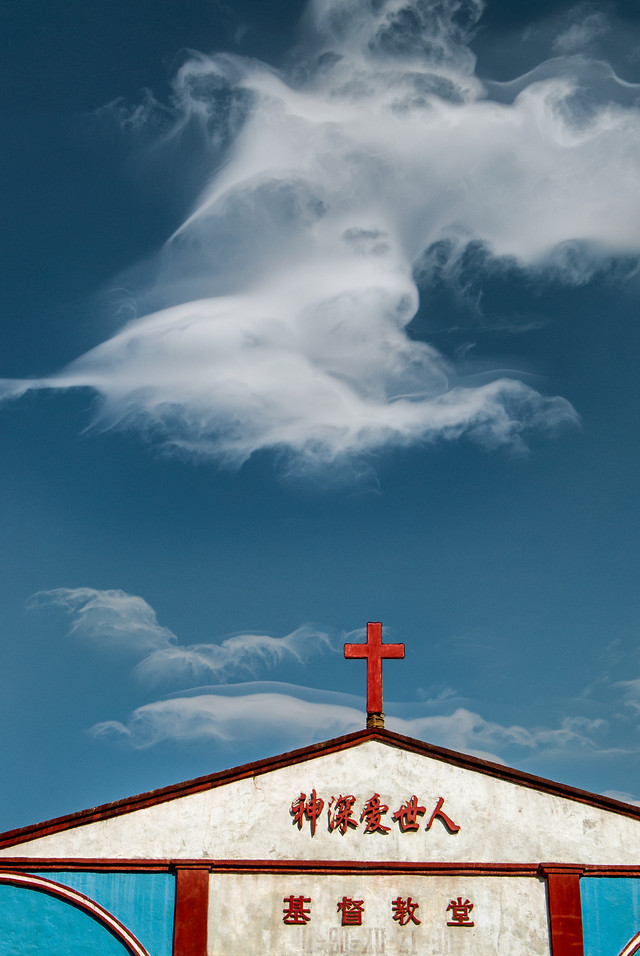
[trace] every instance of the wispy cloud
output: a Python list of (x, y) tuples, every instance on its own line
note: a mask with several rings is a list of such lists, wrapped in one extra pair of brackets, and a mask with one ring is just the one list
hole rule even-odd
[(640, 800), (633, 794), (626, 791), (612, 790), (605, 790), (602, 795), (627, 803), (638, 806), (640, 806)]
[(53, 590), (37, 592), (26, 602), (29, 609), (52, 607), (64, 611), (70, 618), (70, 633), (79, 639), (99, 647), (129, 654), (138, 657), (165, 649), (176, 644), (176, 636), (167, 628), (159, 625), (155, 611), (143, 598), (118, 590), (99, 590), (91, 588), (58, 588)]
[[(550, 751), (578, 749), (595, 751), (598, 746), (596, 739), (599, 733), (606, 726), (606, 721), (566, 717), (557, 728), (542, 727), (526, 728), (516, 725), (504, 726), (497, 722), (487, 720), (477, 713), (464, 708), (458, 708), (452, 713), (425, 717), (401, 722), (405, 729), (400, 731), (420, 738), (439, 742), (450, 748), (500, 760), (500, 754), (527, 756), (537, 751)], [(395, 726), (397, 721), (392, 720), (388, 723)]]
[[(268, 740), (276, 747), (296, 746), (359, 729), (364, 725), (365, 701), (360, 696), (294, 684), (254, 679), (270, 671), (281, 672), (290, 665), (299, 670), (315, 657), (336, 653), (339, 640), (328, 629), (306, 624), (280, 638), (258, 633), (235, 634), (216, 642), (182, 645), (176, 635), (158, 622), (156, 612), (142, 597), (117, 590), (60, 588), (35, 594), (28, 602), (29, 608), (63, 611), (69, 620), (68, 636), (100, 652), (108, 651), (120, 655), (124, 665), (144, 686), (166, 695), (138, 706), (126, 720), (116, 719), (99, 722), (90, 730), (96, 738), (119, 740), (138, 750), (167, 742), (192, 743), (211, 741), (248, 744)], [(614, 728), (602, 714), (584, 716), (579, 712), (562, 718), (556, 726), (504, 724), (478, 713), (479, 702), (461, 699), (452, 688), (435, 687), (419, 691), (419, 700), (386, 703), (388, 728), (453, 749), (501, 762), (522, 763), (538, 758), (593, 759), (625, 749), (619, 723)], [(639, 694), (637, 680), (607, 685), (615, 700), (606, 710), (614, 721), (617, 704), (624, 700), (635, 714)], [(633, 748), (635, 722), (629, 718), (625, 740)], [(362, 640), (364, 629), (340, 635), (340, 640)], [(571, 702), (574, 709), (592, 702), (591, 688), (580, 700)]]
[(568, 11), (565, 15), (565, 22), (553, 42), (553, 50), (562, 54), (581, 52), (590, 45), (595, 39), (604, 35), (612, 29), (606, 15), (589, 3), (580, 3)]
[(636, 714), (640, 714), (640, 677), (631, 679), (618, 681), (611, 685), (613, 692), (619, 694), (627, 707), (631, 708)]
[(281, 638), (260, 634), (234, 634), (219, 642), (181, 645), (175, 634), (158, 623), (155, 611), (143, 598), (120, 590), (72, 589), (60, 588), (34, 594), (27, 604), (30, 608), (51, 607), (62, 609), (71, 619), (69, 634), (102, 649), (123, 653), (138, 659), (132, 674), (147, 685), (183, 688), (211, 681), (221, 682), (244, 677), (255, 677), (261, 672), (285, 663), (304, 664), (314, 655), (330, 653), (335, 649), (328, 631), (306, 624)]
[[(137, 708), (125, 723), (115, 720), (102, 722), (92, 727), (92, 734), (98, 738), (122, 740), (138, 750), (166, 742), (201, 742), (209, 740), (230, 743), (247, 743), (269, 739), (284, 747), (312, 742), (364, 728), (364, 701), (326, 691), (264, 682), (257, 686), (242, 684), (155, 701)], [(393, 715), (398, 711), (407, 711), (406, 706), (389, 703), (386, 724), (389, 729), (445, 747), (499, 762), (524, 760), (535, 754), (588, 752), (592, 757), (598, 753), (600, 732), (605, 722), (580, 718), (566, 718), (558, 728), (541, 727), (529, 729), (516, 725), (504, 726), (464, 707), (448, 708), (439, 700), (435, 702), (423, 702), (410, 708), (416, 713), (432, 710), (431, 703), (445, 712), (412, 717)]]
[[(313, 1), (307, 12), (289, 73), (231, 55), (192, 55), (177, 72), (170, 108), (150, 103), (127, 114), (128, 127), (156, 129), (159, 151), (170, 143), (173, 160), (191, 168), (194, 148), (207, 158), (212, 173), (194, 208), (157, 256), (153, 281), (138, 279), (137, 317), (111, 338), (56, 374), (34, 381), (3, 382), (5, 397), (30, 389), (90, 387), (100, 395), (96, 426), (142, 429), (166, 447), (236, 465), (262, 449), (278, 450), (307, 465), (337, 461), (383, 448), (467, 437), (488, 446), (521, 444), (529, 429), (550, 429), (576, 421), (576, 413), (564, 399), (542, 395), (514, 373), (489, 375), (479, 385), (408, 328), (418, 309), (430, 251), (445, 244), (452, 265), (476, 242), (489, 256), (564, 282), (583, 282), (616, 257), (636, 258), (640, 252), (640, 115), (636, 104), (638, 89), (618, 79), (611, 68), (581, 56), (558, 56), (513, 83), (480, 82), (468, 43), (482, 5), (448, 0), (434, 7), (416, 0)], [(556, 51), (572, 53), (608, 27), (598, 14), (580, 6), (556, 35)], [(120, 103), (110, 111), (121, 120), (125, 111)]]
[(184, 686), (213, 681), (223, 682), (238, 677), (256, 677), (260, 672), (287, 663), (304, 664), (313, 656), (332, 652), (334, 648), (327, 632), (307, 624), (280, 638), (259, 634), (238, 634), (227, 638), (218, 644), (178, 645), (160, 649), (148, 656), (135, 667), (134, 675), (153, 686), (170, 684)]
[(275, 738), (281, 742), (308, 742), (359, 729), (363, 722), (362, 713), (354, 709), (329, 704), (315, 703), (282, 694), (262, 693), (234, 697), (211, 695), (185, 697), (156, 701), (136, 709), (126, 724), (116, 721), (103, 722), (94, 726), (91, 732), (98, 737), (123, 737), (133, 748), (145, 748), (165, 741), (190, 742), (211, 739), (229, 742), (244, 742)]

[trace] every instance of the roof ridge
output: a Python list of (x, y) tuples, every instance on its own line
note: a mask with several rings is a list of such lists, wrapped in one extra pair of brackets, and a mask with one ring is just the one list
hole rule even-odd
[(114, 817), (237, 781), (245, 778), (275, 771), (281, 768), (353, 747), (368, 741), (377, 741), (522, 786), (640, 820), (640, 808), (606, 796), (566, 785), (501, 764), (427, 743), (386, 729), (365, 729), (274, 756), (195, 778), (33, 824), (0, 833), (0, 849), (31, 841), (53, 833)]

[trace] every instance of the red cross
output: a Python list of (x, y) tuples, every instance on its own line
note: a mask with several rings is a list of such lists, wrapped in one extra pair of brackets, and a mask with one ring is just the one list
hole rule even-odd
[(367, 714), (382, 714), (382, 658), (404, 659), (405, 649), (404, 644), (383, 644), (382, 639), (382, 624), (378, 622), (369, 622), (367, 626), (367, 642), (363, 644), (357, 643), (347, 643), (344, 647), (344, 654), (347, 659), (360, 659), (365, 658), (367, 662)]

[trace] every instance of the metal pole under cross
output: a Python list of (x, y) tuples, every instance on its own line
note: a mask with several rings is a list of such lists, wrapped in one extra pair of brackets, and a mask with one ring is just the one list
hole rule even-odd
[(367, 643), (345, 643), (344, 648), (344, 655), (346, 659), (367, 659), (367, 728), (384, 728), (384, 715), (382, 711), (382, 659), (403, 659), (405, 655), (404, 643), (384, 644), (382, 640), (382, 624), (378, 622), (368, 622), (367, 627)]

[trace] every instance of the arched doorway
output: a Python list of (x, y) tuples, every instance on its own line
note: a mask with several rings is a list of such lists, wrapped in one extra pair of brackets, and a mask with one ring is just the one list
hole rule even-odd
[(3, 934), (0, 938), (0, 956), (35, 956), (41, 954), (48, 956), (94, 956), (99, 953), (103, 956), (149, 956), (148, 952), (125, 926), (99, 904), (73, 889), (44, 878), (20, 873), (0, 873), (0, 911), (2, 915)]

